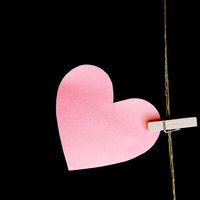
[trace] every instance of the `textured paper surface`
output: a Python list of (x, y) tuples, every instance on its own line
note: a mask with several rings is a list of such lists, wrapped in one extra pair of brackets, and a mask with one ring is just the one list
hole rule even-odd
[(112, 83), (108, 75), (101, 69), (95, 66), (89, 65), (82, 65), (70, 71), (62, 80), (58, 89), (56, 108), (58, 127), (62, 146), (69, 170), (74, 170), (98, 167), (114, 164), (126, 161), (136, 157), (142, 154), (152, 147), (158, 137), (160, 132), (148, 132), (147, 127), (147, 122), (160, 119), (159, 114), (155, 107), (145, 100), (135, 98), (113, 103), (113, 90)]

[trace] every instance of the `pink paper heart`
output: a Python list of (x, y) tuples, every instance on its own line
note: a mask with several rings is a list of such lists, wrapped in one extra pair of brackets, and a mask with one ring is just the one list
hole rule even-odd
[(130, 99), (114, 103), (113, 102), (113, 90), (112, 83), (108, 75), (101, 69), (95, 66), (89, 65), (82, 65), (70, 71), (62, 80), (58, 89), (56, 106), (57, 120), (62, 146), (69, 170), (74, 170), (98, 167), (114, 164), (126, 161), (141, 155), (153, 146), (159, 136), (159, 132), (148, 132), (146, 123), (151, 120), (159, 120), (160, 118), (159, 114), (155, 107), (146, 101), (141, 99)]

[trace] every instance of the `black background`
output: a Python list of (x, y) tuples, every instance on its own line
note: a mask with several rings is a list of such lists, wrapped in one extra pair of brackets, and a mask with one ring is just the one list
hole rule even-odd
[[(77, 2), (63, 6), (57, 7), (53, 5), (38, 5), (33, 11), (30, 5), (22, 15), (19, 11), (17, 18), (12, 18), (13, 27), (14, 48), (12, 48), (20, 54), (15, 58), (20, 67), (14, 66), (13, 73), (15, 77), (15, 70), (21, 74), (22, 78), (17, 77), (18, 81), (13, 84), (14, 90), (20, 89), (15, 97), (18, 102), (19, 113), (25, 110), (21, 123), (24, 131), (20, 136), (18, 159), (14, 173), (19, 175), (17, 179), (10, 181), (21, 186), (20, 193), (25, 195), (23, 191), (27, 191), (28, 195), (42, 195), (51, 196), (55, 199), (65, 199), (84, 198), (101, 198), (140, 199), (171, 199), (171, 188), (168, 153), (167, 135), (163, 132), (154, 146), (146, 153), (130, 161), (112, 166), (80, 171), (68, 171), (62, 150), (56, 121), (55, 108), (57, 89), (62, 78), (72, 69), (81, 64), (93, 64), (105, 70), (113, 81), (115, 102), (129, 98), (142, 98), (152, 103), (159, 111), (164, 120), (165, 114), (163, 42), (163, 14), (162, 1), (149, 1), (145, 0), (129, 3), (115, 2), (111, 4), (99, 2)], [(170, 1), (168, 7), (169, 74), (170, 83), (171, 111), (172, 118), (199, 116), (199, 76), (198, 70), (199, 62), (198, 11), (194, 1)], [(199, 161), (199, 128), (192, 128), (173, 133), (174, 157), (177, 199), (198, 199)], [(24, 95), (22, 101), (19, 95)]]

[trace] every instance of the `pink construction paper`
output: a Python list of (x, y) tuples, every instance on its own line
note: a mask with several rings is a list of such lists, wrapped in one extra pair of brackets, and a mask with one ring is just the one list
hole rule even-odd
[(101, 69), (95, 66), (89, 65), (81, 65), (70, 71), (62, 80), (58, 89), (56, 107), (57, 119), (60, 137), (65, 157), (69, 170), (74, 170), (99, 167), (127, 161), (144, 153), (152, 147), (156, 141), (160, 132), (148, 132), (147, 126), (147, 122), (151, 120), (159, 120), (160, 118), (159, 113), (153, 105), (144, 100), (135, 98), (113, 103), (113, 88), (112, 83), (108, 75)]

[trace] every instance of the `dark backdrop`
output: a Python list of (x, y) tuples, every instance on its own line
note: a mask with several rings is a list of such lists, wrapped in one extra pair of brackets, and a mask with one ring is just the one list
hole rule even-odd
[[(130, 3), (115, 2), (111, 4), (98, 2), (89, 3), (83, 2), (76, 2), (59, 9), (53, 5), (38, 6), (34, 11), (26, 11), (27, 15), (21, 16), (22, 25), (16, 25), (16, 30), (23, 28), (22, 34), (19, 34), (23, 41), (23, 45), (18, 41), (23, 53), (17, 58), (22, 60), (19, 68), (23, 78), (19, 80), (22, 94), (26, 94), (19, 109), (27, 111), (23, 119), (25, 124), (25, 133), (22, 138), (18, 157), (22, 159), (16, 163), (19, 168), (19, 178), (15, 180), (17, 184), (23, 183), (19, 192), (28, 191), (28, 195), (49, 195), (56, 199), (65, 199), (83, 198), (99, 198), (142, 199), (171, 199), (171, 187), (168, 156), (167, 135), (163, 132), (154, 146), (146, 153), (128, 162), (111, 166), (94, 169), (69, 172), (63, 154), (60, 142), (55, 113), (56, 96), (58, 85), (67, 72), (81, 64), (92, 64), (100, 67), (106, 71), (113, 81), (115, 101), (136, 97), (145, 99), (153, 104), (159, 111), (163, 120), (165, 116), (164, 76), (163, 47), (163, 16), (162, 1), (144, 1), (134, 1)], [(193, 1), (184, 2), (179, 0), (173, 1), (169, 0), (168, 19), (169, 61), (169, 71), (172, 118), (181, 117), (199, 116), (199, 77), (198, 68), (199, 64), (198, 55), (199, 51), (198, 20), (199, 15), (197, 8)], [(192, 128), (173, 133), (174, 157), (177, 199), (197, 199), (198, 194), (199, 166), (199, 158), (198, 154), (199, 148), (199, 128)]]

